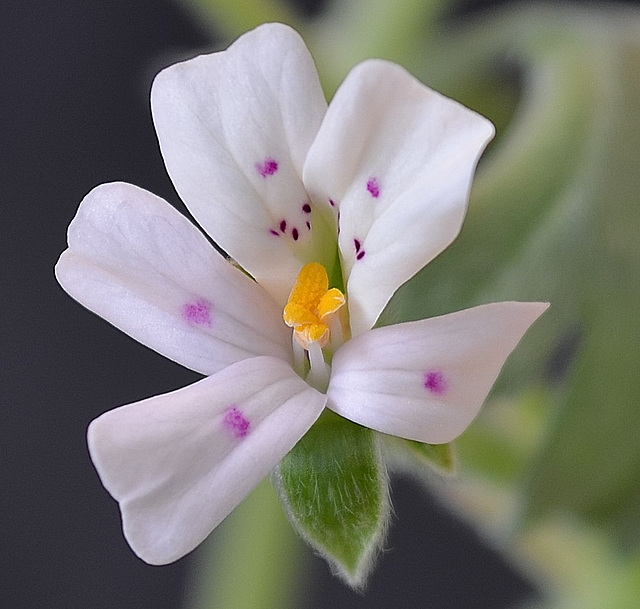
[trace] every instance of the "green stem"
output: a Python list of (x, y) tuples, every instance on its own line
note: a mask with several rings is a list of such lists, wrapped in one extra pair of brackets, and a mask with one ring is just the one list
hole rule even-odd
[(298, 578), (303, 560), (303, 547), (287, 520), (282, 507), (271, 484), (265, 480), (225, 521), (204, 545), (200, 552), (200, 563), (195, 574), (193, 586), (184, 607), (190, 609), (280, 609), (284, 607), (297, 606), (296, 591), (300, 589)]

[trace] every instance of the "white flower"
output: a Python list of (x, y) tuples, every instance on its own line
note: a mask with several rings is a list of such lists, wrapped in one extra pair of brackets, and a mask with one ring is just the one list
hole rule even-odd
[(120, 504), (125, 535), (136, 554), (151, 564), (163, 564), (178, 559), (199, 544), (303, 436), (326, 407), (353, 421), (385, 433), (429, 443), (448, 442), (461, 433), (475, 417), (507, 357), (532, 322), (546, 309), (545, 304), (505, 302), (487, 305), (431, 319), (370, 330), (396, 289), (441, 252), (459, 232), (477, 159), (494, 131), (486, 119), (425, 87), (397, 65), (374, 59), (353, 69), (327, 109), (313, 62), (300, 37), (288, 27), (269, 23), (241, 37), (229, 49), (172, 66), (156, 77), (152, 92), (152, 108), (163, 157), (177, 191), (202, 227), (248, 274), (223, 259), (195, 227), (165, 201), (134, 186), (119, 183), (100, 186), (87, 195), (69, 229), (69, 247), (56, 266), (58, 280), (71, 296), (139, 341), (207, 378), (183, 389), (112, 410), (91, 423), (88, 434), (90, 453), (103, 483)]

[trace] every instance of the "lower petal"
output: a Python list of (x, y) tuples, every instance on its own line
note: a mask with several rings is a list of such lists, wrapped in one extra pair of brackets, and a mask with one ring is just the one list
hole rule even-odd
[(266, 356), (242, 361), (213, 376), (177, 391), (118, 408), (103, 415), (91, 423), (88, 433), (89, 449), (96, 468), (105, 487), (120, 504), (125, 537), (136, 554), (149, 564), (165, 564), (177, 560), (195, 548), (249, 493), (280, 461), (295, 445), (317, 419), (325, 405), (326, 397), (310, 387), (283, 361)]
[(333, 361), (327, 406), (339, 414), (358, 423), (385, 433), (417, 441), (436, 444), (449, 442), (462, 433), (474, 419), (498, 376), (506, 359), (530, 326), (549, 306), (544, 303), (503, 302), (485, 305), (435, 318), (385, 327), (366, 332), (349, 341), (336, 352)]

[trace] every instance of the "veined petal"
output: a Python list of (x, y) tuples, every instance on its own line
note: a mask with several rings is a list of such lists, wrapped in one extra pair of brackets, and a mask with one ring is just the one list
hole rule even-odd
[(323, 201), (330, 199), (340, 208), (340, 228), (339, 243), (347, 285), (352, 331), (356, 335), (372, 327), (382, 310), (398, 287), (410, 278), (452, 242), (459, 231), (465, 214), (472, 177), (481, 152), (494, 133), (492, 124), (486, 119), (423, 85), (400, 66), (381, 60), (369, 60), (355, 67), (347, 77), (332, 101), (305, 163), (303, 177), (307, 189), (314, 200)]
[(64, 252), (55, 268), (58, 281), (72, 297), (137, 340), (180, 364), (204, 374), (212, 374), (237, 361), (261, 355), (268, 355), (288, 361), (292, 358), (290, 330), (283, 323), (280, 309), (266, 291), (217, 253), (198, 229), (168, 203), (146, 191), (128, 184), (115, 183), (98, 186), (85, 197), (68, 231), (69, 249)]
[(261, 357), (242, 361), (214, 375), (183, 389), (122, 407), (106, 413), (91, 423), (88, 433), (88, 442), (93, 461), (103, 483), (120, 505), (125, 535), (135, 554), (150, 564), (165, 564), (176, 560), (194, 549), (286, 455), (317, 419), (326, 403), (326, 397), (310, 387), (285, 363), (273, 358)]
[(434, 318), (375, 329), (348, 341), (334, 354), (331, 378), (327, 393), (329, 399), (327, 406), (339, 414), (360, 424), (391, 435), (433, 444), (449, 442), (461, 434), (476, 416), (507, 358), (529, 327), (549, 306), (544, 303), (501, 302), (481, 306)]
[[(161, 149), (168, 171), (179, 194), (193, 215), (210, 236), (284, 306), (302, 263), (317, 259), (330, 269), (336, 257), (334, 220), (332, 214), (323, 212), (310, 202), (301, 180), (303, 162), (326, 109), (326, 103), (312, 59), (300, 36), (289, 27), (279, 24), (266, 24), (242, 36), (225, 51), (199, 57), (167, 68), (156, 77), (152, 91), (152, 109)], [(326, 237), (332, 234), (334, 246), (327, 248)]]

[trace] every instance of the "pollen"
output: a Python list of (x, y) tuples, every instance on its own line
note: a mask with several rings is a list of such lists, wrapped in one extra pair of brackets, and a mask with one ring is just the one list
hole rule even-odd
[(284, 309), (283, 318), (286, 324), (294, 329), (295, 336), (300, 344), (307, 350), (312, 343), (319, 343), (320, 347), (324, 347), (330, 339), (330, 330), (329, 325), (331, 316), (339, 310), (345, 303), (345, 295), (336, 288), (329, 289), (328, 275), (324, 266), (315, 261), (304, 266), (301, 270)]

